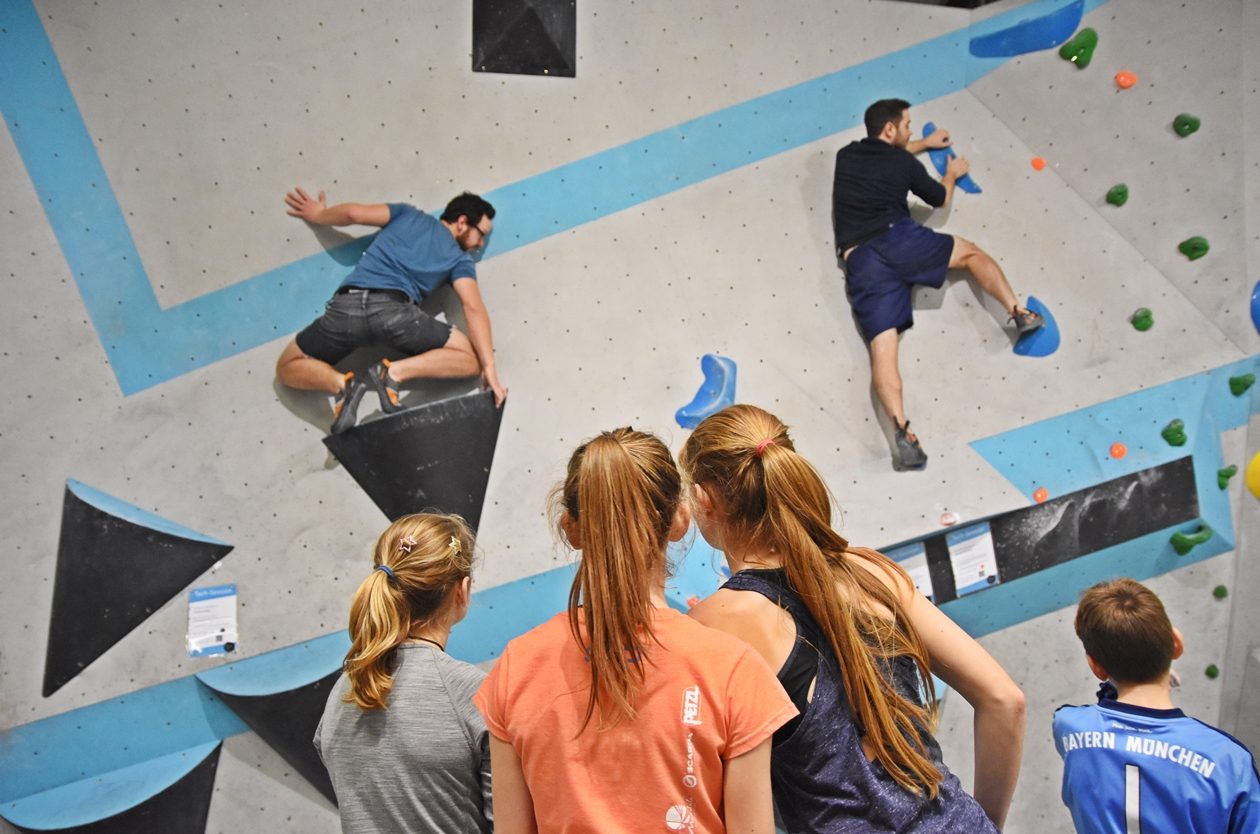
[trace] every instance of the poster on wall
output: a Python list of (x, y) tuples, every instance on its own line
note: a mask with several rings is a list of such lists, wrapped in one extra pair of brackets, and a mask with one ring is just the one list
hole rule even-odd
[(947, 532), (946, 539), (957, 595), (961, 597), (997, 584), (999, 579), (992, 534), (988, 521)]
[(934, 601), (933, 589), (927, 559), (925, 545), (921, 542), (916, 542), (888, 550), (884, 553), (907, 572), (918, 591), (930, 600)]
[(196, 657), (209, 656), (234, 652), (238, 640), (237, 627), (237, 589), (235, 583), (216, 586), (192, 589), (189, 594), (188, 625), (186, 637), (186, 645), (189, 656)]

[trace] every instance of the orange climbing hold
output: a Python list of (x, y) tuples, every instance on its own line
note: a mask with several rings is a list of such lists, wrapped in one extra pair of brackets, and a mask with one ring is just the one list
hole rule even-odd
[(1049, 495), (1048, 490), (1044, 487), (1039, 487), (1034, 491), (1033, 496), (1034, 500), (1038, 503), (1043, 503), (1048, 499)]
[(1123, 443), (1115, 442), (1110, 446), (1110, 454), (1113, 459), (1122, 459), (1127, 453), (1127, 448)]
[(1117, 87), (1121, 89), (1128, 89), (1134, 86), (1137, 82), (1138, 78), (1134, 73), (1122, 70), (1114, 75), (1114, 81)]
[(1031, 160), (1031, 165), (1034, 170), (1041, 171), (1046, 167), (1046, 160), (1038, 155)]

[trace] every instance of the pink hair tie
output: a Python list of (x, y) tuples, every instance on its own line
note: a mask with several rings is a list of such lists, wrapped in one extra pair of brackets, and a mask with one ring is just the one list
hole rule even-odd
[(756, 453), (759, 458), (764, 454), (764, 451), (767, 446), (777, 445), (775, 439), (768, 438), (758, 443), (756, 447)]

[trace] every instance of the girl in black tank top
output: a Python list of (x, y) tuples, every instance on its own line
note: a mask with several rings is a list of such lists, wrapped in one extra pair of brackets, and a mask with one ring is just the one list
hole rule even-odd
[[(703, 623), (743, 637), (769, 661), (801, 715), (775, 733), (772, 751), (772, 777), (776, 806), (789, 834), (828, 834), (832, 832), (995, 832), (1005, 819), (1018, 772), (1023, 734), (1023, 694), (994, 660), (918, 592), (901, 569), (876, 551), (852, 547), (830, 527), (830, 495), (813, 467), (796, 453), (783, 423), (761, 409), (740, 404), (702, 421), (687, 442), (680, 457), (698, 527), (709, 544), (724, 551), (733, 576), (721, 589), (691, 612)], [(930, 666), (977, 709), (976, 799), (968, 794), (944, 764), (931, 730), (936, 717)]]

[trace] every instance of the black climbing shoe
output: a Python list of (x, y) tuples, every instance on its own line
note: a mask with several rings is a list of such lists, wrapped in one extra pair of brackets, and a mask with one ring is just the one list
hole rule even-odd
[(895, 433), (896, 453), (894, 460), (894, 469), (898, 471), (913, 470), (920, 470), (926, 467), (927, 455), (923, 450), (917, 437), (909, 431), (909, 420), (904, 425), (897, 428)]
[(360, 401), (367, 390), (367, 383), (357, 378), (351, 371), (345, 374), (345, 381), (342, 391), (338, 394), (333, 406), (334, 420), (330, 429), (330, 434), (340, 434), (355, 425)]
[(1023, 335), (1036, 330), (1044, 326), (1044, 319), (1041, 315), (1030, 310), (1025, 309), (1021, 311), (1020, 308), (1015, 308), (1012, 312), (1009, 321), (1013, 322), (1019, 335)]
[(390, 360), (383, 359), (369, 369), (369, 373), (379, 398), (382, 411), (386, 413), (394, 413), (404, 410), (400, 400), (397, 384), (388, 374)]

